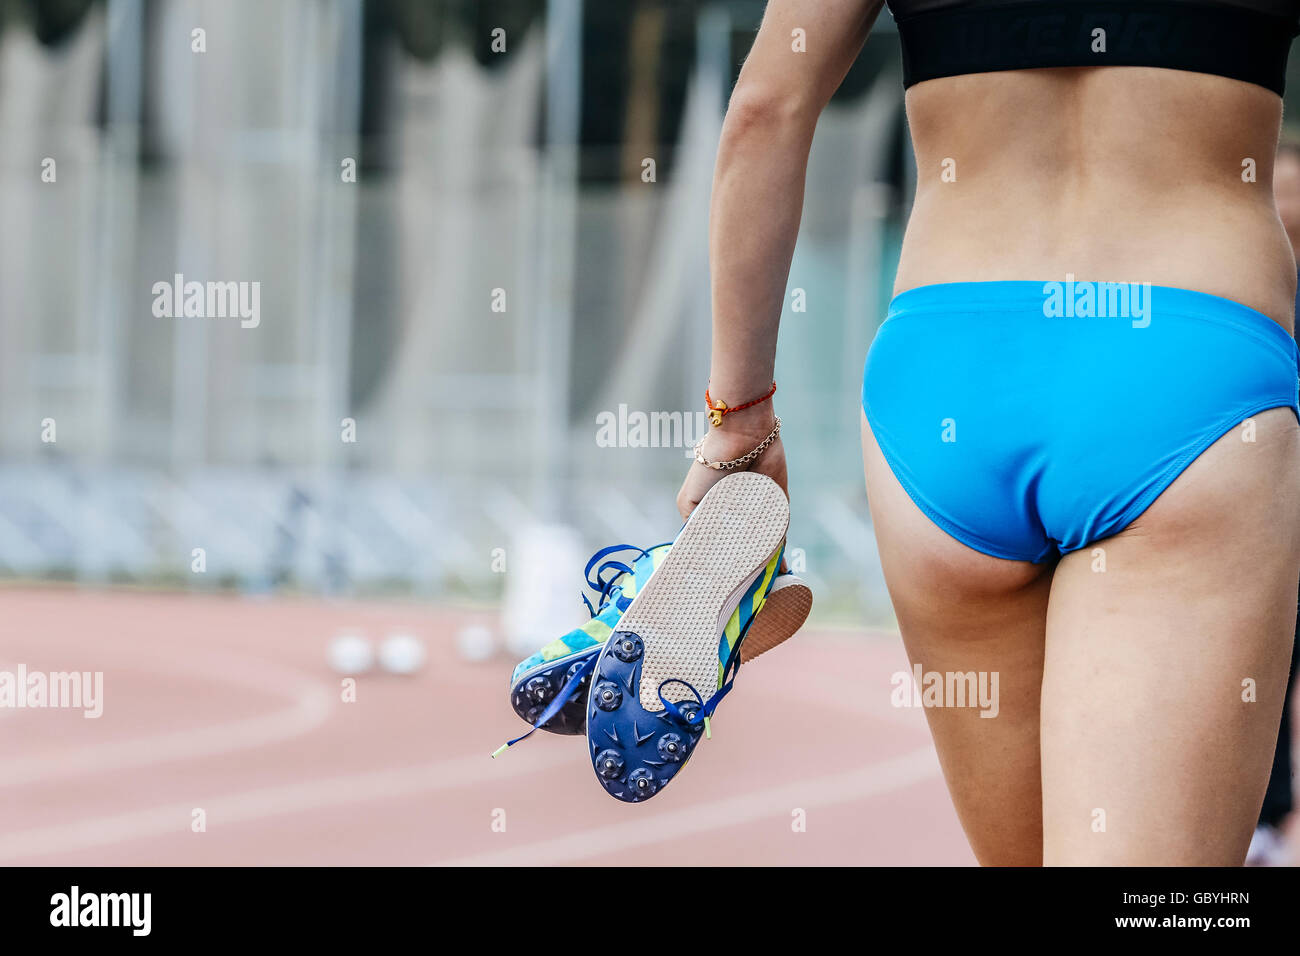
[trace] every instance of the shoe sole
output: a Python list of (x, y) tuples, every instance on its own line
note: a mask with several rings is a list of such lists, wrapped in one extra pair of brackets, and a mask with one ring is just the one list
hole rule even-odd
[(742, 664), (750, 661), (785, 642), (801, 628), (809, 616), (812, 605), (812, 591), (806, 583), (798, 579), (784, 581), (778, 578), (770, 590), (760, 611), (754, 618), (740, 649)]
[[(741, 646), (742, 663), (747, 663), (791, 638), (805, 623), (812, 607), (812, 591), (806, 583), (797, 579), (785, 580), (777, 579), (761, 610), (754, 618), (749, 631)], [(602, 650), (603, 645), (597, 645), (543, 664), (519, 676), (511, 691), (511, 703), (516, 713), (525, 723), (532, 724), (555, 695), (560, 693), (572, 674), (575, 664), (579, 667)], [(539, 729), (562, 735), (585, 734), (587, 697), (589, 682), (588, 677), (583, 679), (571, 694), (569, 701), (550, 721)]]
[(704, 729), (701, 724), (682, 724), (666, 710), (658, 692), (671, 702), (693, 701), (687, 683), (706, 700), (718, 689), (720, 635), (733, 610), (779, 550), (788, 528), (789, 505), (779, 486), (766, 476), (745, 472), (727, 476), (710, 489), (686, 523), (667, 556), (629, 606), (600, 653), (588, 694), (587, 735), (594, 771), (607, 792), (624, 802), (642, 802), (661, 790), (684, 767)]
[[(516, 714), (530, 726), (536, 721), (556, 694), (560, 693), (576, 670), (599, 652), (601, 644), (546, 663), (520, 675), (511, 690), (511, 703)], [(585, 711), (590, 679), (588, 674), (572, 691), (568, 702), (544, 725), (538, 729), (562, 735), (576, 735), (586, 733)]]

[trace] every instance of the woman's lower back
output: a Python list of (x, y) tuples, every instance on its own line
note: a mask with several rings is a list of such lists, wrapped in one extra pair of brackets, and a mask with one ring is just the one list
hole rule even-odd
[(1228, 298), (1260, 311), (1291, 331), (1296, 276), (1295, 261), (1272, 199), (1271, 176), (1281, 115), (1281, 99), (1264, 88), (1216, 76), (1160, 69), (1115, 67), (1011, 71), (937, 79), (910, 88), (905, 101), (919, 170), (917, 192), (902, 251), (894, 292), (943, 282), (1009, 280), (1122, 280), (1189, 289)]

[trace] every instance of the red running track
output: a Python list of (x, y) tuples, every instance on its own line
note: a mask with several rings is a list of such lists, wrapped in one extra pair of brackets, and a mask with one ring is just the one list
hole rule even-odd
[[(488, 754), (523, 727), (508, 706), (506, 685), (513, 659), (467, 664), (456, 653), (454, 636), (465, 623), (496, 623), (490, 610), (452, 610), (409, 603), (330, 602), (47, 588), (0, 590), (0, 671), (103, 671), (103, 715), (94, 720), (73, 709), (0, 709), (0, 865), (702, 864), (973, 864), (944, 788), (921, 711), (890, 706), (890, 675), (908, 667), (897, 636), (881, 632), (805, 632), (746, 667), (687, 772), (647, 805), (622, 805), (606, 796), (592, 776), (581, 738), (538, 735), (494, 761)], [(358, 679), (356, 702), (343, 702), (339, 678), (325, 666), (325, 646), (343, 628), (377, 639), (398, 628), (425, 640), (430, 663), (416, 676), (367, 675)], [(196, 810), (203, 812), (204, 831), (192, 829)]]

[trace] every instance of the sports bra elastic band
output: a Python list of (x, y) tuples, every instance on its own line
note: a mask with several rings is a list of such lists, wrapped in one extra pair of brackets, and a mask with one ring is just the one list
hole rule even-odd
[(1281, 95), (1284, 89), (1287, 59), (1292, 39), (1298, 33), (1296, 4), (1255, 2), (1265, 10), (1229, 3), (1206, 3), (1189, 0), (1150, 0), (1098, 2), (1091, 0), (1031, 0), (1011, 3), (983, 2), (924, 4), (909, 0), (890, 0), (902, 42), (905, 88), (930, 79), (964, 74), (1047, 67), (1114, 66), (1159, 67), (1219, 75), (1263, 86)]

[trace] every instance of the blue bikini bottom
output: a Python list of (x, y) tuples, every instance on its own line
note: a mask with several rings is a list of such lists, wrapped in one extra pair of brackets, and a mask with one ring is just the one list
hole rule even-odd
[(1085, 547), (1126, 528), (1210, 445), (1250, 417), (1271, 408), (1290, 407), (1299, 415), (1296, 341), (1279, 324), (1253, 309), (1210, 294), (1142, 284), (1005, 281), (942, 284), (916, 288), (896, 295), (868, 353), (863, 383), (862, 406), (883, 456), (908, 495), (935, 524), (970, 548), (1001, 558), (1037, 562)]

